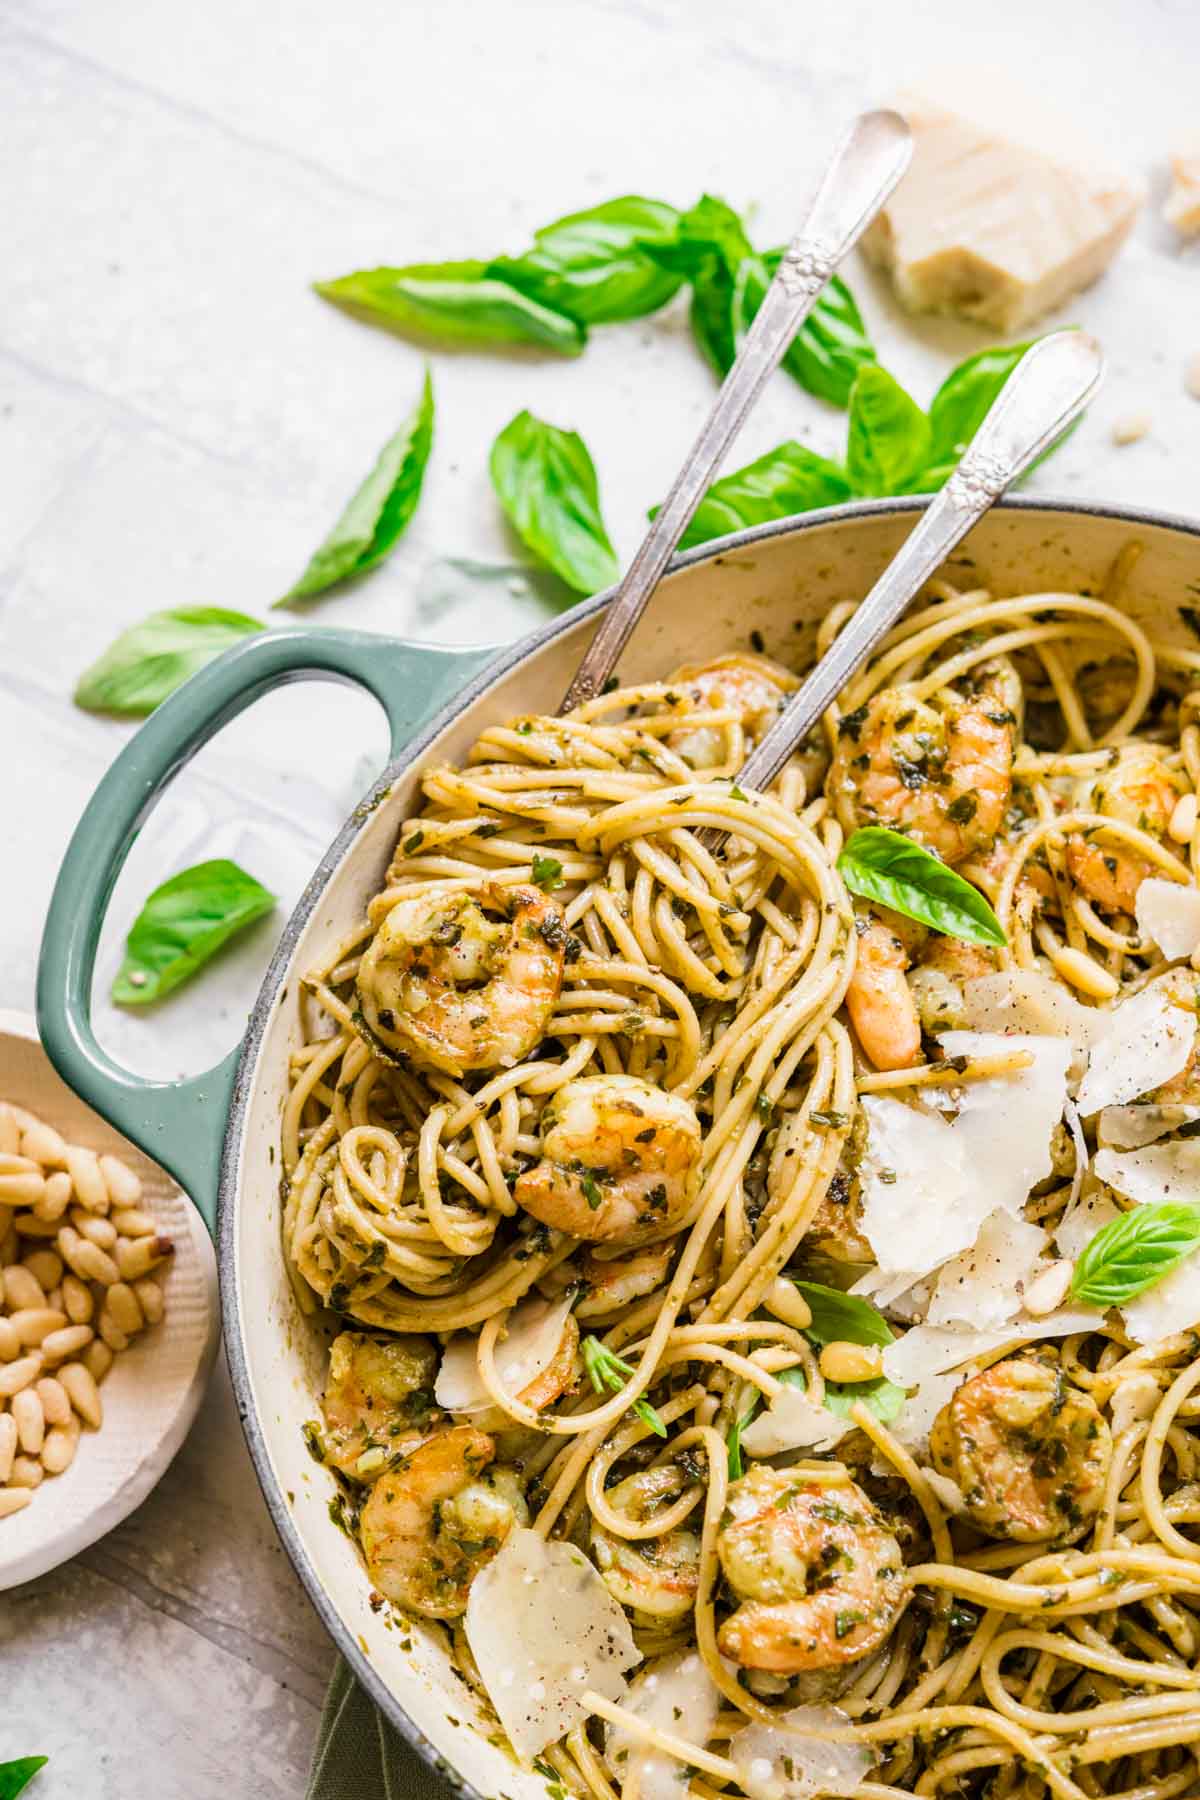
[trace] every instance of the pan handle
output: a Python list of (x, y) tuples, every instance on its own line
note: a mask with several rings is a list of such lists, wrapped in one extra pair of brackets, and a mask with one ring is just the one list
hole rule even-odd
[(38, 1026), (43, 1046), (62, 1078), (109, 1122), (173, 1175), (215, 1232), (219, 1164), (239, 1049), (202, 1075), (174, 1082), (146, 1080), (119, 1066), (98, 1044), (91, 1025), (91, 991), (97, 942), (116, 880), (136, 835), (166, 787), (192, 756), (227, 723), (270, 690), (293, 681), (317, 677), (362, 686), (376, 698), (388, 716), (393, 759), (415, 732), (491, 660), (495, 650), (429, 647), (359, 632), (294, 628), (250, 638), (196, 674), (158, 708), (121, 752), (101, 781), (74, 832), (56, 883), (42, 937), (37, 982)]

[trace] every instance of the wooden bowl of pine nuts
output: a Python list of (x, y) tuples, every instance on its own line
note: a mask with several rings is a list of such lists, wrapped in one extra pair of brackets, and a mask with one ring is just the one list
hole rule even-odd
[(77, 1553), (120, 1522), (147, 1496), (182, 1443), (200, 1404), (219, 1338), (215, 1259), (207, 1232), (194, 1207), (157, 1166), (120, 1136), (64, 1085), (41, 1048), (32, 1018), (0, 1010), (0, 1591), (33, 1578)]

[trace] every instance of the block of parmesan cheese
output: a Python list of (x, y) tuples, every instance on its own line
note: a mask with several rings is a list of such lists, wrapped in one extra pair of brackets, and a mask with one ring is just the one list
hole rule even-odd
[(1200, 141), (1188, 148), (1176, 151), (1172, 158), (1172, 185), (1163, 207), (1163, 216), (1182, 237), (1191, 237), (1200, 233)]
[(861, 241), (867, 256), (890, 271), (898, 297), (909, 310), (955, 313), (1009, 332), (1025, 327), (1093, 282), (1104, 271), (1129, 232), (1139, 205), (1138, 189), (1118, 179), (1060, 161), (923, 100), (906, 97), (895, 103), (914, 131), (914, 155), (910, 170)]

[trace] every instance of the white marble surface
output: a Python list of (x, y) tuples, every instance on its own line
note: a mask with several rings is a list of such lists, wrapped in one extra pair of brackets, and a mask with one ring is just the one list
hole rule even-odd
[[(753, 209), (762, 242), (785, 235), (832, 131), (859, 105), (946, 68), (944, 92), (991, 95), (1022, 83), (1048, 132), (1081, 132), (1147, 186), (1150, 204), (1116, 271), (1069, 311), (1105, 340), (1111, 380), (1091, 419), (1035, 484), (1045, 490), (1197, 511), (1200, 406), (1183, 391), (1183, 366), (1200, 351), (1200, 253), (1180, 254), (1157, 216), (1169, 146), (1193, 123), (1200, 16), (1192, 0), (1021, 0), (1001, 9), (980, 4), (678, 0), (233, 0), (0, 0), (0, 762), (6, 857), (0, 896), (0, 1005), (31, 1006), (40, 923), (61, 853), (88, 794), (129, 731), (71, 708), (74, 677), (123, 625), (160, 606), (205, 601), (260, 613), (283, 590), (416, 393), (419, 353), (323, 307), (305, 284), (361, 265), (518, 249), (531, 229), (562, 211), (632, 189), (687, 203), (706, 187)], [(191, 1440), (156, 1494), (118, 1533), (65, 1569), (0, 1599), (0, 1757), (49, 1752), (37, 1800), (193, 1800), (300, 1793), (330, 1650), (268, 1527), (222, 1372)], [(578, 363), (532, 356), (435, 355), (438, 444), (418, 519), (390, 566), (315, 617), (432, 639), (478, 643), (511, 636), (545, 615), (534, 590), (464, 584), (445, 559), (513, 560), (486, 484), (485, 452), (496, 430), (523, 405), (583, 432), (596, 457), (613, 538), (627, 555), (712, 392), (677, 305), (659, 319), (598, 332)], [(105, 986), (129, 918), (148, 886), (203, 854), (236, 854), (289, 903), (383, 751), (382, 723), (367, 700), (325, 688), (272, 697), (202, 754), (144, 833), (119, 888), (100, 963)], [(167, 1073), (201, 1068), (234, 1040), (277, 926), (267, 921), (212, 974), (151, 1020), (99, 1014), (104, 1039), (139, 1070)], [(978, 332), (897, 319), (880, 284), (857, 267), (849, 272), (885, 360), (922, 400)], [(843, 420), (780, 378), (747, 432), (738, 462), (790, 434), (835, 451)], [(1145, 410), (1153, 429), (1132, 449), (1111, 445), (1113, 420)]]

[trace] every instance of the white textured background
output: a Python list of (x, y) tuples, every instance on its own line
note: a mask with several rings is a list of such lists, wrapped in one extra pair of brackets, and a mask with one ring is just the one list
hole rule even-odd
[[(1150, 204), (1115, 272), (1067, 313), (1101, 335), (1111, 379), (1091, 418), (1037, 487), (1195, 512), (1200, 504), (1200, 405), (1183, 392), (1183, 366), (1200, 352), (1200, 252), (1181, 255), (1157, 216), (1170, 144), (1195, 126), (1200, 13), (1192, 0), (911, 0), (905, 7), (853, 0), (388, 0), (0, 0), (0, 773), (4, 852), (0, 899), (0, 1005), (31, 1006), (40, 921), (71, 826), (129, 729), (73, 710), (73, 680), (121, 627), (162, 606), (208, 602), (260, 614), (288, 585), (417, 393), (419, 353), (322, 305), (306, 284), (359, 266), (520, 250), (532, 228), (569, 209), (639, 189), (686, 206), (706, 187), (753, 211), (760, 243), (786, 236), (829, 139), (851, 112), (912, 80), (994, 109), (1025, 93), (1042, 133), (1087, 141), (1145, 184)], [(330, 1651), (266, 1522), (222, 1372), (189, 1444), (156, 1494), (118, 1533), (65, 1569), (0, 1599), (0, 1757), (49, 1752), (37, 1800), (279, 1800), (300, 1794)], [(436, 354), (437, 440), (419, 516), (389, 567), (312, 616), (428, 639), (480, 643), (512, 636), (546, 615), (533, 587), (465, 579), (450, 558), (513, 561), (487, 486), (486, 447), (522, 405), (582, 431), (597, 461), (613, 540), (627, 556), (713, 392), (677, 302), (663, 317), (599, 331), (576, 363), (527, 354)], [(384, 750), (384, 732), (372, 702), (322, 687), (272, 697), (201, 756), (143, 835), (119, 889), (100, 970), (106, 986), (124, 929), (148, 887), (202, 855), (233, 854), (290, 903)], [(99, 1014), (105, 1039), (135, 1067), (162, 1074), (201, 1068), (234, 1041), (277, 927), (268, 920), (205, 979), (150, 1020)], [(885, 360), (924, 402), (952, 360), (987, 341), (972, 329), (897, 320), (878, 281), (856, 267), (848, 272)], [(845, 421), (780, 377), (735, 455), (739, 463), (789, 434), (836, 453)], [(1152, 434), (1132, 449), (1111, 446), (1113, 419), (1145, 410)]]

